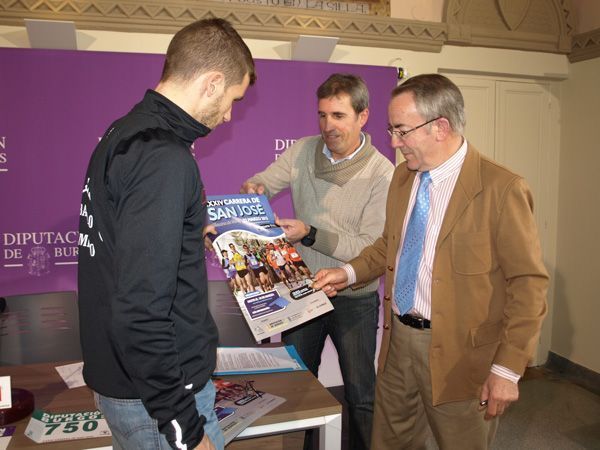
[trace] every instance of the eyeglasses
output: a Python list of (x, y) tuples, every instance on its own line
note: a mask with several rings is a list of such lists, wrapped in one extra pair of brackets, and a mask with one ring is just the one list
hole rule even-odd
[(255, 389), (253, 380), (246, 380), (245, 383), (244, 387), (246, 391), (247, 396), (262, 397), (263, 392), (260, 391)]
[(415, 127), (411, 129), (405, 131), (396, 129), (391, 125), (387, 128), (387, 132), (388, 132), (390, 136), (400, 138), (402, 138), (408, 134), (424, 126), (441, 118), (443, 116), (439, 116)]

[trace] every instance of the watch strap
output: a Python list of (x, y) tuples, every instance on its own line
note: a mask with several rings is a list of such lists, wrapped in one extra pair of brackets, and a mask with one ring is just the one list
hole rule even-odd
[(305, 246), (308, 247), (312, 246), (315, 242), (317, 229), (313, 226), (311, 224), (308, 234), (302, 238), (300, 242)]

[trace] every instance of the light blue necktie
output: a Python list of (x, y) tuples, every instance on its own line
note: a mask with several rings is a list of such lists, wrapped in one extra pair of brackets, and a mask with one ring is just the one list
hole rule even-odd
[(430, 203), (429, 198), (429, 186), (431, 182), (431, 178), (429, 172), (422, 172), (415, 202), (409, 221), (403, 243), (402, 250), (398, 265), (395, 286), (395, 293), (394, 298), (401, 315), (406, 314), (414, 305), (414, 301), (416, 286), (418, 269), (423, 254), (424, 242), (426, 228)]

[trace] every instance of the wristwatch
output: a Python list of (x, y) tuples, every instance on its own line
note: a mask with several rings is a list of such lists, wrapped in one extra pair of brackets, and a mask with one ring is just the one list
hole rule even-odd
[(302, 238), (300, 242), (305, 246), (308, 247), (312, 246), (315, 242), (317, 229), (313, 226), (311, 224), (308, 234)]

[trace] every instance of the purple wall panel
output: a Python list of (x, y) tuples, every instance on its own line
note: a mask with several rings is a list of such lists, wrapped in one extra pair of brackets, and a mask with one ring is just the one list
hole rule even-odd
[[(70, 290), (76, 290), (76, 257), (78, 212), (85, 168), (98, 139), (111, 122), (124, 114), (142, 98), (144, 91), (157, 85), (164, 57), (160, 55), (13, 49), (0, 49), (0, 296)], [(395, 68), (282, 61), (257, 60), (258, 83), (249, 89), (244, 100), (234, 106), (233, 121), (214, 130), (208, 137), (197, 141), (194, 150), (208, 194), (236, 193), (245, 179), (268, 165), (283, 148), (283, 142), (318, 133), (316, 87), (333, 72), (349, 72), (361, 75), (369, 85), (371, 96), (371, 115), (366, 128), (378, 148), (393, 161), (393, 155), (385, 131), (389, 93), (395, 84)], [(273, 208), (282, 217), (293, 215), (288, 194), (283, 194), (273, 201)], [(209, 264), (210, 279), (221, 279), (220, 269)]]

